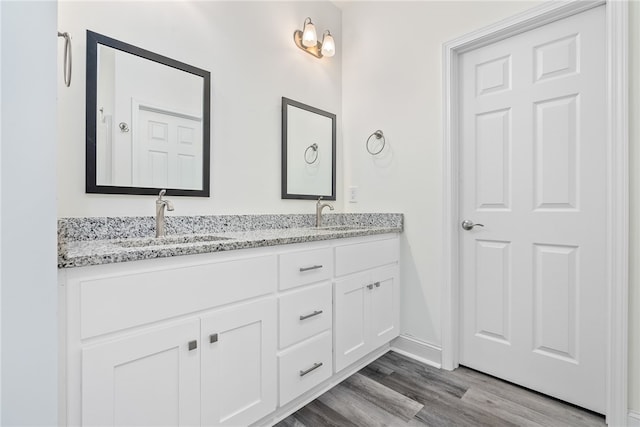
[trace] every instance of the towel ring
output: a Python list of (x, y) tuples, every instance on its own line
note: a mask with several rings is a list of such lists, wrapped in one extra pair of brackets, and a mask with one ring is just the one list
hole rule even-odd
[[(304, 153), (304, 159), (307, 164), (312, 164), (316, 162), (318, 158), (318, 147), (317, 143), (313, 143), (313, 144), (306, 148), (305, 152)], [(308, 152), (311, 148), (315, 154), (315, 155), (311, 161), (308, 160)]]
[[(377, 155), (381, 153), (385, 146), (386, 142), (384, 135), (382, 130), (376, 130), (375, 132), (371, 134), (367, 140), (366, 144), (366, 148), (369, 153), (373, 155)], [(376, 151), (372, 151), (369, 146), (371, 138), (375, 136), (377, 141), (378, 140), (382, 139), (382, 145), (380, 149)]]
[(58, 32), (58, 37), (62, 37), (65, 39), (64, 52), (64, 64), (63, 68), (64, 78), (64, 82), (67, 87), (70, 87), (71, 83), (72, 67), (72, 59), (71, 42), (71, 38), (68, 32)]

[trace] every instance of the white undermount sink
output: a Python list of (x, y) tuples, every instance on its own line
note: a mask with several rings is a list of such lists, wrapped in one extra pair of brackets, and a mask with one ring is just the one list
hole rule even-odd
[(363, 230), (369, 228), (364, 226), (350, 225), (337, 225), (335, 226), (326, 226), (318, 227), (317, 230), (324, 231), (350, 231)]
[(180, 235), (178, 236), (172, 236), (156, 238), (128, 239), (123, 240), (116, 243), (119, 246), (129, 248), (154, 246), (173, 245), (181, 244), (202, 243), (231, 240), (230, 238), (213, 235)]

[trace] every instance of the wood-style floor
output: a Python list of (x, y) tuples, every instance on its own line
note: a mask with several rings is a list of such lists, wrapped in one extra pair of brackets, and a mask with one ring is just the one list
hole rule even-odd
[(412, 426), (449, 426), (605, 426), (604, 417), (467, 368), (461, 367), (452, 372), (441, 370), (425, 365), (394, 352), (389, 352), (279, 423), (275, 427), (306, 427), (329, 426), (341, 427)]

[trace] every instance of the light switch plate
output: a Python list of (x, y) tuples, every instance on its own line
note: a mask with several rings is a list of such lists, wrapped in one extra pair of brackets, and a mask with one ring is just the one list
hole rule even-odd
[(358, 201), (358, 187), (356, 186), (350, 186), (349, 189), (349, 203), (357, 203)]

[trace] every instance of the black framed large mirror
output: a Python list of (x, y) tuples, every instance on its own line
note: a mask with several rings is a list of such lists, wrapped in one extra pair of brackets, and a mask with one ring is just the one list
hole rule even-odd
[(86, 193), (157, 195), (160, 189), (167, 189), (167, 195), (210, 197), (210, 72), (91, 31), (87, 31), (86, 120)]
[(282, 97), (282, 199), (316, 199), (320, 197), (326, 200), (336, 200), (336, 115), (302, 103)]

